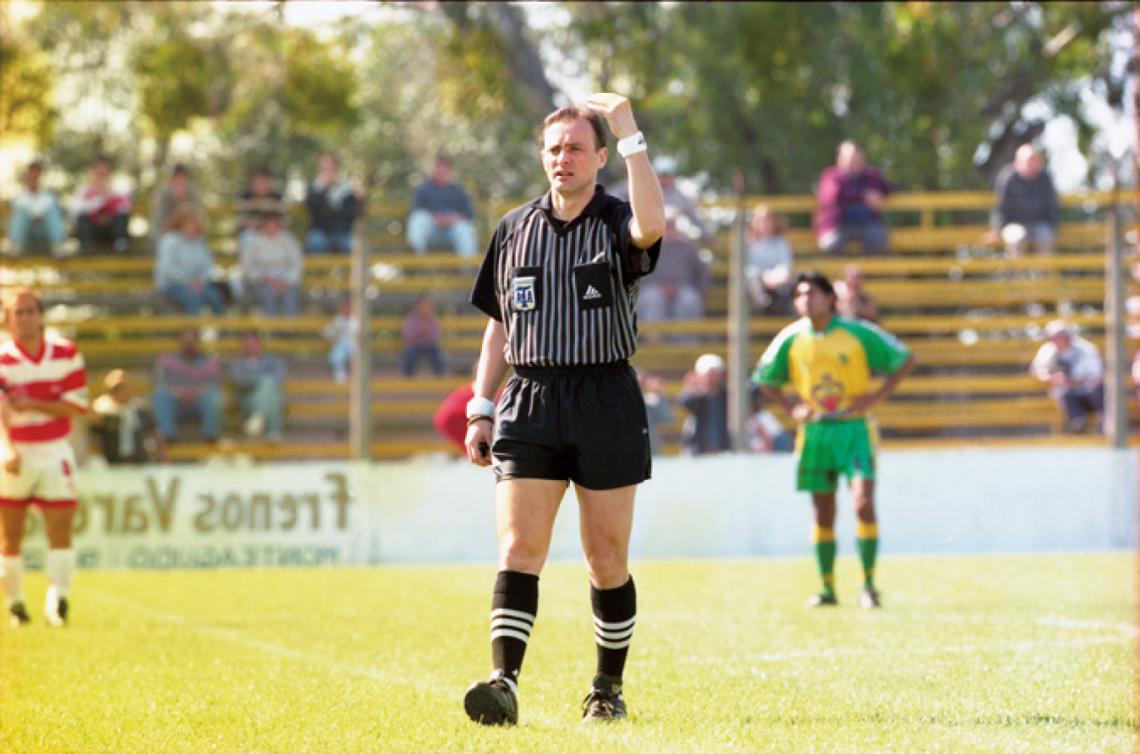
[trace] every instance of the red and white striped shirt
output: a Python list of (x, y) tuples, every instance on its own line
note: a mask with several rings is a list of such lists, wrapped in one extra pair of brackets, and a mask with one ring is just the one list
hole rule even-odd
[[(28, 354), (12, 339), (0, 343), (0, 390), (10, 395), (24, 395), (38, 401), (62, 401), (85, 412), (88, 407), (86, 372), (83, 359), (76, 346), (68, 340), (45, 333), (40, 353)], [(64, 417), (56, 417), (33, 410), (16, 410), (8, 406), (7, 420), (9, 441), (25, 443), (42, 443), (66, 439), (70, 433), (71, 419)]]

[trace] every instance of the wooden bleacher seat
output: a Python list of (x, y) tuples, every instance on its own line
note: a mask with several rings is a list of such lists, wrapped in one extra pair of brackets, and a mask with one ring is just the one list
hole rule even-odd
[[(889, 202), (892, 253), (881, 257), (830, 257), (819, 254), (806, 224), (814, 208), (814, 197), (753, 197), (745, 203), (749, 209), (761, 200), (791, 218), (797, 268), (813, 267), (838, 278), (848, 263), (857, 263), (884, 313), (883, 325), (914, 348), (920, 368), (877, 413), (887, 442), (896, 447), (919, 447), (952, 435), (980, 443), (1001, 443), (1014, 434), (1026, 441), (1052, 437), (1058, 413), (1041, 386), (1024, 371), (1041, 342), (1027, 336), (1042, 327), (1062, 300), (1090, 339), (1103, 349), (1104, 225), (1086, 212), (1088, 206), (1106, 207), (1112, 199), (1106, 193), (1062, 198), (1068, 219), (1060, 228), (1057, 254), (1008, 260), (982, 238), (987, 228), (979, 223), (993, 201), (989, 193), (895, 194)], [(140, 256), (2, 260), (0, 286), (31, 284), (44, 290), (56, 328), (80, 341), (96, 383), (103, 370), (127, 365), (145, 388), (155, 356), (174, 348), (178, 329), (192, 324), (208, 328), (216, 337), (206, 348), (225, 357), (237, 353), (241, 331), (262, 330), (268, 351), (284, 355), (298, 374), (287, 381), (287, 442), (276, 446), (241, 439), (212, 446), (185, 444), (171, 446), (171, 458), (183, 460), (230, 454), (264, 458), (343, 458), (347, 453), (348, 388), (325, 377), (324, 359), (329, 344), (320, 336), (331, 315), (329, 304), (349, 290), (349, 259), (342, 256), (308, 257), (304, 285), (311, 303), (303, 316), (286, 320), (247, 315), (197, 318), (161, 313), (152, 290), (153, 258)], [(395, 203), (375, 208), (367, 223), (377, 313), (370, 318), (376, 377), (372, 386), (376, 458), (395, 458), (419, 452), (450, 452), (431, 427), (430, 417), (446, 393), (463, 382), (480, 346), (486, 319), (462, 305), (477, 263), (449, 254), (414, 255), (403, 251), (397, 225), (407, 207)], [(713, 282), (705, 320), (643, 324), (643, 341), (634, 365), (666, 375), (666, 394), (677, 395), (683, 373), (702, 352), (725, 353), (727, 258), (734, 231), (723, 227), (711, 244)], [(448, 377), (391, 377), (400, 349), (400, 327), (407, 302), (426, 290), (443, 298), (444, 345), (453, 371)], [(786, 317), (754, 317), (750, 322), (750, 359), (757, 358), (772, 336), (789, 321)], [(221, 222), (211, 227), (219, 269), (230, 274), (235, 263), (229, 229)], [(665, 430), (665, 448), (676, 450), (680, 419)], [(738, 205), (734, 201), (705, 203), (723, 216)], [(504, 207), (484, 207), (484, 216), (493, 219)], [(1088, 438), (1060, 438), (1058, 442), (1086, 443)]]

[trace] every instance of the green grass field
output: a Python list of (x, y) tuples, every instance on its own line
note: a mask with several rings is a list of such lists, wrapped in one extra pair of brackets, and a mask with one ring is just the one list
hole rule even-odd
[[(72, 626), (48, 630), (41, 619), (18, 631), (0, 627), (0, 752), (671, 752), (738, 751), (825, 752), (1127, 752), (1136, 740), (1134, 556), (1122, 553), (1095, 555), (885, 558), (879, 570), (886, 608), (870, 613), (855, 608), (856, 564), (851, 558), (839, 563), (840, 608), (809, 612), (800, 606), (816, 585), (808, 559), (637, 563), (639, 620), (625, 682), (631, 720), (599, 727), (579, 724), (579, 704), (592, 675), (594, 654), (586, 577), (579, 564), (552, 564), (542, 578), (539, 615), (523, 672), (520, 727), (486, 730), (467, 721), (460, 702), (466, 685), (489, 672), (487, 615), (493, 566), (461, 566), (186, 572), (83, 572), (75, 588)], [(29, 603), (38, 609), (46, 585), (42, 574), (29, 576)]]

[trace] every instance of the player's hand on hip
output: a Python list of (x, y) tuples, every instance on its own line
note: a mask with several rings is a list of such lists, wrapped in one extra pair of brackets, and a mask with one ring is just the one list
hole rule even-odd
[(493, 424), (490, 419), (473, 421), (468, 427), (465, 439), (465, 443), (468, 459), (473, 463), (480, 466), (489, 466), (492, 460), (490, 449), (491, 445)]
[(793, 407), (791, 413), (792, 419), (799, 424), (803, 424), (812, 419), (814, 415), (814, 411), (808, 403), (804, 402), (800, 402)]
[(21, 459), (18, 453), (12, 453), (12, 454), (3, 459), (3, 469), (7, 474), (15, 475), (19, 474), (21, 466)]
[(586, 101), (587, 108), (603, 117), (614, 135), (618, 140), (637, 133), (638, 128), (633, 115), (631, 103), (626, 97), (613, 93), (603, 92), (590, 95)]

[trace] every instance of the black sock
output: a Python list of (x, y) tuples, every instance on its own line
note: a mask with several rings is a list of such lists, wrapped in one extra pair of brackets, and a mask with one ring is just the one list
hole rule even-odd
[(636, 618), (636, 590), (632, 576), (624, 585), (611, 589), (601, 590), (591, 586), (591, 602), (593, 608), (597, 649), (597, 672), (621, 680)]
[(494, 585), (491, 616), (491, 640), (493, 668), (501, 671), (512, 682), (516, 682), (520, 671), (537, 610), (539, 576), (511, 571), (499, 571)]

